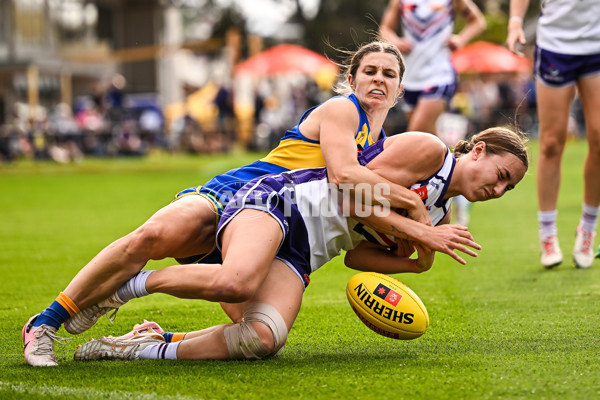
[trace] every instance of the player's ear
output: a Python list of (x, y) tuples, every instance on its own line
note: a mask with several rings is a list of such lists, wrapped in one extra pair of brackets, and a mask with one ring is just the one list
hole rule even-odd
[(396, 97), (398, 98), (399, 97), (403, 94), (404, 90), (404, 85), (402, 84), (401, 83)]
[(354, 84), (354, 79), (352, 75), (350, 73), (347, 78), (349, 84), (353, 91), (355, 89)]
[(485, 155), (486, 151), (486, 143), (482, 141), (480, 141), (474, 145), (472, 151), (471, 149), (472, 156), (473, 156), (475, 160), (479, 158), (484, 155)]

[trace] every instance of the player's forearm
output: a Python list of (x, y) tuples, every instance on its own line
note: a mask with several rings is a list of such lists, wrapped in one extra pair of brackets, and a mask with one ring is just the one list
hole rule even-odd
[(370, 212), (365, 212), (366, 215), (352, 215), (352, 218), (367, 225), (376, 231), (402, 239), (412, 240), (433, 248), (433, 243), (428, 239), (430, 230), (434, 228), (400, 215), (393, 211), (385, 209), (378, 209), (372, 208)]
[(473, 4), (465, 9), (463, 13), (465, 19), (467, 23), (466, 24), (459, 34), (463, 43), (467, 44), (486, 29), (487, 25), (486, 21), (484, 16), (478, 8)]
[(510, 2), (509, 23), (516, 21), (522, 20), (524, 18), (529, 5), (529, 0), (511, 0)]
[(360, 271), (373, 272), (377, 272), (385, 274), (406, 273), (419, 273), (428, 270), (420, 268), (416, 259), (411, 259), (408, 257), (400, 257), (396, 256), (388, 249), (372, 247), (372, 248), (364, 247), (366, 248), (358, 248), (348, 251), (345, 257), (345, 265), (350, 268)]
[(418, 194), (403, 186), (391, 182), (365, 167), (359, 165), (352, 167), (347, 167), (337, 175), (329, 175), (329, 178), (332, 183), (338, 186), (342, 192), (347, 192), (356, 202), (368, 205), (378, 205), (395, 209), (406, 209), (410, 215), (426, 214), (426, 210), (424, 205)]
[[(354, 219), (361, 222), (382, 233), (390, 235), (400, 239), (406, 239), (416, 242), (415, 247), (419, 243), (430, 250), (445, 253), (463, 265), (467, 262), (454, 251), (458, 250), (473, 257), (477, 257), (477, 253), (471, 249), (481, 249), (480, 245), (476, 243), (466, 227), (455, 225), (442, 225), (434, 227), (424, 224), (402, 216), (397, 213), (390, 210), (369, 210), (370, 212), (359, 215), (349, 215)], [(352, 206), (350, 210), (355, 210)]]

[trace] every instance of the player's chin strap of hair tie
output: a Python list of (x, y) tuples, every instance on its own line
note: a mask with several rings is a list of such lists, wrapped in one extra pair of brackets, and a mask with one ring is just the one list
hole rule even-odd
[[(224, 335), (231, 359), (261, 359), (276, 354), (282, 348), (286, 341), (288, 332), (285, 322), (279, 312), (272, 306), (266, 303), (258, 302), (248, 304), (242, 315), (242, 322), (226, 326), (224, 330)], [(272, 349), (267, 349), (263, 344), (260, 338), (250, 322), (259, 322), (267, 326), (272, 331), (274, 345)]]

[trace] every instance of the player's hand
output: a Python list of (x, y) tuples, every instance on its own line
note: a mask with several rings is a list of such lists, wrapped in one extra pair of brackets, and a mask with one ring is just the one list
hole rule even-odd
[(511, 21), (508, 26), (508, 33), (506, 41), (506, 44), (509, 50), (516, 54), (520, 56), (525, 56), (521, 51), (517, 50), (516, 46), (517, 42), (524, 46), (526, 42), (525, 34), (523, 30), (521, 21)]
[(467, 227), (453, 224), (449, 225), (445, 224), (428, 229), (428, 232), (422, 243), (426, 246), (436, 251), (447, 254), (458, 262), (464, 265), (466, 261), (454, 252), (457, 250), (475, 258), (479, 255), (471, 249), (481, 250), (481, 246), (475, 242)]
[(451, 35), (449, 39), (447, 41), (447, 45), (451, 51), (454, 51), (463, 48), (466, 44), (462, 38), (458, 35)]

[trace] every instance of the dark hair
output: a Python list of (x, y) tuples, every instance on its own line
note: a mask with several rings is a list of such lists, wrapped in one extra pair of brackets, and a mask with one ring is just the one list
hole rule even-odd
[(361, 46), (356, 52), (347, 52), (349, 60), (347, 64), (340, 65), (342, 71), (343, 71), (338, 82), (333, 89), (337, 94), (348, 94), (352, 92), (347, 79), (349, 75), (355, 77), (361, 62), (367, 54), (380, 52), (392, 54), (397, 60), (399, 68), (399, 80), (401, 83), (405, 72), (405, 64), (402, 55), (396, 46), (382, 40), (376, 40)]
[(486, 146), (486, 152), (490, 154), (495, 154), (510, 153), (519, 158), (528, 170), (529, 160), (526, 147), (527, 137), (522, 133), (506, 127), (491, 127), (473, 136), (468, 140), (462, 140), (457, 143), (454, 148), (454, 152), (457, 158), (465, 154), (469, 153), (478, 142), (485, 142)]

